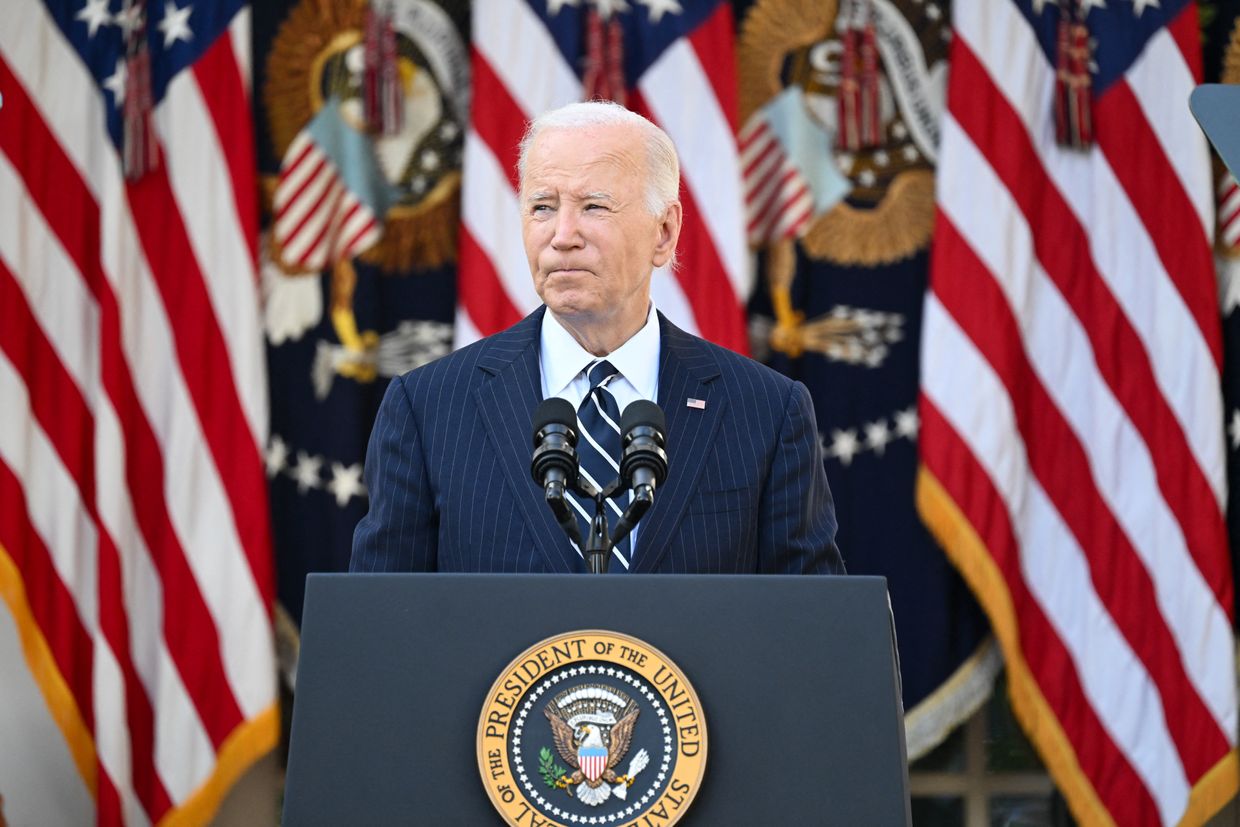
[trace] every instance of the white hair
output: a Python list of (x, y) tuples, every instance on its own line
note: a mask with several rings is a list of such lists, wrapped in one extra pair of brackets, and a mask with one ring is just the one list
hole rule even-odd
[(530, 123), (519, 145), (518, 173), (523, 186), (528, 154), (536, 138), (544, 129), (580, 129), (596, 126), (633, 126), (641, 132), (646, 144), (648, 172), (645, 198), (647, 210), (654, 216), (661, 216), (667, 207), (678, 200), (680, 171), (676, 150), (669, 136), (659, 127), (647, 119), (614, 102), (596, 100), (571, 104), (543, 113)]

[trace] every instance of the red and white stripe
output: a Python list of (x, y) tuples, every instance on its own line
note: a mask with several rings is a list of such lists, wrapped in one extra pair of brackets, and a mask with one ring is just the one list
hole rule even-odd
[(267, 428), (266, 382), (257, 295), (255, 175), (248, 79), (248, 12), (240, 13), (193, 67), (174, 78), (154, 115), (164, 164), (135, 183), (124, 181), (117, 153), (106, 137), (104, 96), (40, 2), (15, 0), (0, 7), (0, 79), (8, 128), (0, 134), (0, 353), (0, 554), (11, 559), (22, 581), (9, 610), (32, 619), (51, 654), (51, 663), (31, 663), (46, 691), (62, 680), (70, 692), (47, 696), (87, 785), (95, 794), (99, 824), (153, 824), (175, 813), (194, 820), (207, 820), (233, 776), (274, 743), (278, 734), (270, 610), (274, 591), (262, 450)]
[[(583, 86), (526, 0), (478, 0), (473, 13), (471, 126), (465, 140), (456, 343), (458, 347), (511, 325), (539, 306), (521, 242), (516, 165), (519, 142), (528, 121), (542, 112), (582, 99)], [(674, 273), (664, 268), (655, 273), (651, 287), (655, 304), (680, 327), (737, 350), (748, 350), (743, 306), (750, 284), (735, 136), (736, 99), (732, 15), (727, 3), (723, 5), (689, 37), (674, 43), (644, 75), (629, 96), (629, 107), (664, 127), (676, 145), (681, 159), (684, 220), (678, 252), (680, 266)]]
[(274, 198), (274, 234), (286, 265), (303, 270), (322, 270), (343, 259), (351, 258), (378, 242), (383, 231), (372, 210), (358, 199), (345, 184), (335, 164), (317, 145), (308, 131), (303, 131), (296, 136), (286, 153)]
[(922, 508), (988, 610), (1008, 658), (1014, 704), (1079, 821), (1149, 824), (1201, 823), (1210, 813), (1212, 795), (1235, 788), (1236, 707), (1231, 574), (1223, 514), (1225, 475), (1220, 379), (1220, 331), (1210, 251), (1212, 196), (1207, 146), (1183, 104), (1201, 72), (1192, 5), (1156, 36), (1124, 77), (1094, 100), (1097, 145), (1085, 154), (1056, 146), (1053, 119), (1054, 73), (1024, 15), (1010, 2), (963, 0), (953, 8), (952, 72), (938, 168), (938, 216), (922, 343), (922, 461), (937, 489), (923, 484)]
[(752, 117), (739, 136), (741, 164), (747, 217), (747, 237), (750, 245), (755, 247), (798, 237), (808, 225), (813, 215), (813, 197), (808, 183), (783, 149), (776, 135), (760, 113)]

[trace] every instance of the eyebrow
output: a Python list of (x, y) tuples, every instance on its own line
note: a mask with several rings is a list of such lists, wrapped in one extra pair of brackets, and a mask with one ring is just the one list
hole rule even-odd
[[(582, 201), (606, 201), (616, 203), (616, 198), (612, 194), (604, 191), (595, 191), (581, 194), (570, 194), (570, 196)], [(557, 198), (556, 194), (550, 191), (543, 190), (539, 190), (528, 193), (523, 200), (527, 203), (532, 203), (551, 200), (555, 200)]]

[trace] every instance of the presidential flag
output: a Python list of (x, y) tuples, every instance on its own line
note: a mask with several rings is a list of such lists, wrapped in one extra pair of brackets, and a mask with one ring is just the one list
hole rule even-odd
[(931, 286), (923, 318), (920, 509), (985, 606), (1005, 654), (1014, 709), (1081, 824), (1201, 824), (1237, 791), (1233, 585), (1223, 513), (1226, 490), (1220, 381), (1221, 337), (1212, 258), (1213, 188), (1206, 144), (1185, 103), (1202, 73), (1196, 7), (1182, 0), (1124, 3), (963, 0), (955, 4), (947, 116), (942, 131)]
[(374, 417), (390, 379), (450, 352), (455, 304), (455, 263), (463, 138), (469, 115), (468, 36), (469, 6), (465, 0), (391, 0), (379, 4), (362, 0), (272, 0), (254, 7), (255, 87), (258, 99), (258, 163), (269, 222), (262, 253), (272, 425), (266, 455), (277, 569), (277, 628), (283, 674), (291, 686), (295, 679), (306, 575), (311, 572), (348, 570), (353, 530), (369, 506), (361, 467)]
[(1001, 663), (981, 609), (920, 519), (913, 501), (918, 464), (919, 335), (934, 219), (933, 192), (939, 123), (945, 103), (949, 27), (938, 4), (901, 0), (879, 3), (863, 0), (826, 4), (810, 0), (755, 0), (743, 13), (739, 42), (741, 149), (751, 243), (759, 249), (758, 287), (750, 304), (753, 331), (764, 334), (753, 350), (771, 366), (806, 384), (813, 396), (822, 449), (840, 523), (837, 537), (850, 573), (885, 576), (895, 623), (910, 761), (929, 753), (986, 701)]
[[(99, 0), (8, 0), (0, 5), (0, 441), (0, 589), (19, 633), (26, 662), (5, 662), (0, 670), (31, 670), (103, 825), (208, 821), (233, 780), (277, 742), (279, 726), (271, 629), (273, 578), (262, 452), (268, 417), (256, 273), (257, 212), (249, 83), (249, 11), (240, 0), (206, 3)], [(1, 783), (9, 817), (20, 823), (54, 823), (59, 791)], [(25, 750), (35, 763), (39, 746), (5, 731), (5, 751)]]
[(597, 0), (581, 3), (558, 0), (479, 0), (473, 7), (471, 124), (465, 141), (456, 347), (511, 326), (539, 305), (522, 246), (516, 163), (519, 143), (528, 120), (547, 110), (587, 98), (608, 97), (647, 117), (669, 132), (681, 159), (684, 220), (678, 251), (680, 267), (656, 271), (651, 288), (655, 305), (685, 330), (742, 352), (748, 351), (743, 304), (750, 291), (735, 126), (737, 96), (731, 6), (718, 0)]

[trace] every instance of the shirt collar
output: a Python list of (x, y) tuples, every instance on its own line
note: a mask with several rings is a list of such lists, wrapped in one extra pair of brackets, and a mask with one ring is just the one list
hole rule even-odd
[[(616, 350), (605, 357), (634, 388), (642, 398), (654, 400), (657, 387), (658, 365), (661, 335), (654, 304), (650, 302), (646, 321), (641, 329)], [(541, 361), (546, 389), (550, 396), (559, 395), (582, 371), (599, 358), (584, 349), (548, 310), (544, 315), (541, 330)]]

